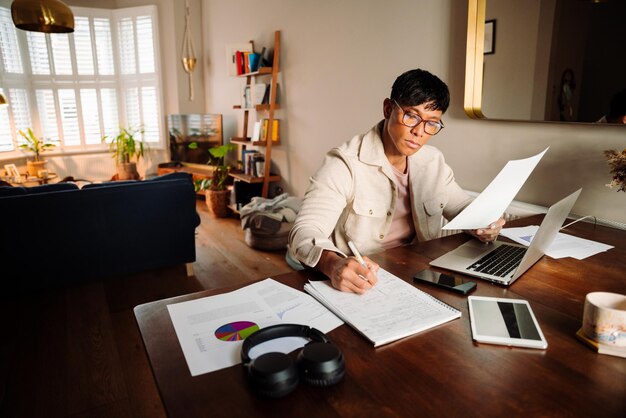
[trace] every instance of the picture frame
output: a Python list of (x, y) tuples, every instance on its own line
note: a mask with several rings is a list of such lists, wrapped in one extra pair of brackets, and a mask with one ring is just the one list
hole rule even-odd
[(484, 37), (484, 54), (486, 55), (495, 53), (496, 20), (492, 19), (485, 22)]
[(15, 182), (19, 181), (21, 179), (21, 175), (18, 170), (15, 164), (5, 164), (4, 167), (8, 177), (13, 178)]

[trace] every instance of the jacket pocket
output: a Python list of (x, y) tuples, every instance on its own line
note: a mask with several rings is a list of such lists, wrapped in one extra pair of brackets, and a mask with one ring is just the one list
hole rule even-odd
[(447, 203), (447, 198), (445, 194), (437, 194), (434, 198), (424, 201), (424, 210), (427, 216), (426, 222), (427, 228), (427, 233), (424, 234), (428, 240), (438, 237), (440, 235), (442, 224), (443, 211)]
[(379, 236), (380, 232), (383, 228), (389, 210), (386, 204), (381, 200), (369, 199), (362, 199), (355, 199), (352, 206), (352, 210), (348, 214), (344, 226), (347, 237), (357, 242), (367, 242), (373, 240), (379, 240)]

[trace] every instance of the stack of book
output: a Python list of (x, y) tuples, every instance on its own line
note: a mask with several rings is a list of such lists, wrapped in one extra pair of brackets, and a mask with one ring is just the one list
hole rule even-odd
[(262, 177), (264, 174), (264, 168), (265, 158), (263, 154), (256, 150), (244, 150), (242, 158), (244, 174), (249, 175), (253, 177)]

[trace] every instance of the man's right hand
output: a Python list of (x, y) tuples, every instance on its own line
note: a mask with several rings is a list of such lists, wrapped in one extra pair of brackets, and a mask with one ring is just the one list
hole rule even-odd
[(333, 286), (340, 291), (351, 292), (361, 294), (372, 288), (377, 282), (376, 272), (380, 266), (367, 257), (362, 257), (368, 267), (363, 266), (353, 257), (345, 258), (334, 252), (324, 250), (316, 268), (330, 278)]

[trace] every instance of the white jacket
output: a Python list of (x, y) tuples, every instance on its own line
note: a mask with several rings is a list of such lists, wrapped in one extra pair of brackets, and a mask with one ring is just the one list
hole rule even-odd
[[(347, 243), (351, 239), (364, 255), (382, 251), (382, 242), (390, 227), (397, 202), (397, 191), (392, 168), (384, 152), (381, 135), (382, 121), (365, 134), (356, 136), (341, 146), (329, 151), (322, 166), (313, 177), (289, 237), (289, 249), (292, 257), (311, 267), (316, 266), (324, 249), (350, 255)], [(410, 195), (413, 220), (416, 232), (416, 240), (421, 241), (436, 238), (440, 232), (442, 215), (449, 220), (453, 218), (472, 200), (456, 183), (451, 168), (445, 163), (442, 153), (432, 146), (423, 146), (418, 152), (408, 158)]]

